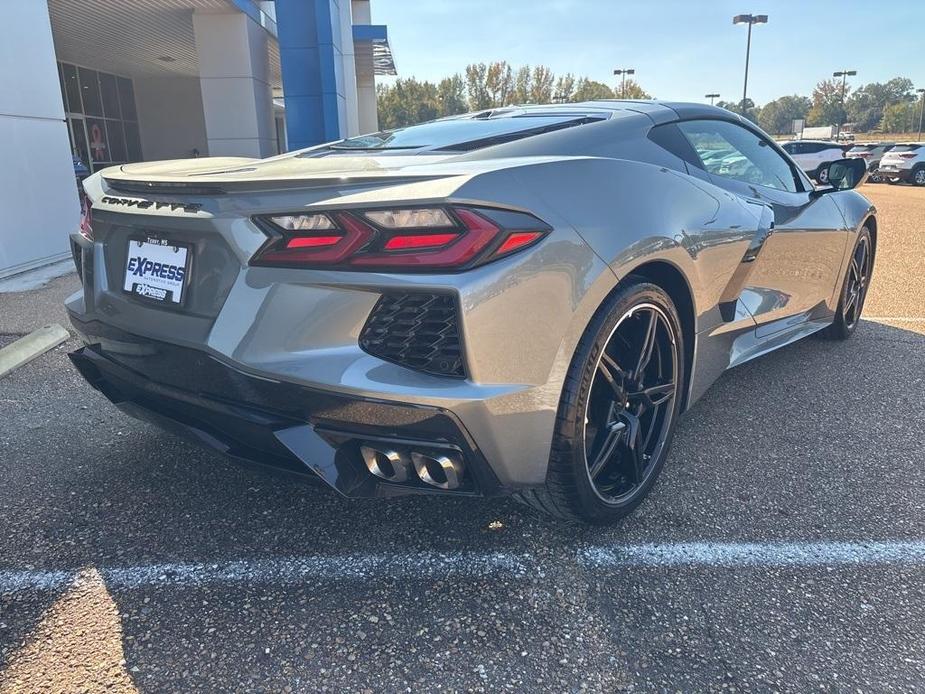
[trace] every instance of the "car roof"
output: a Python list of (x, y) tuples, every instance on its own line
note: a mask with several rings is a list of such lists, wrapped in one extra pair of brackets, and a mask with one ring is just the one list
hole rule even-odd
[(799, 139), (788, 141), (791, 142), (798, 142), (814, 144), (819, 144), (828, 145), (832, 147), (840, 148), (842, 145), (833, 141), (824, 140), (808, 139)]
[(737, 114), (720, 107), (697, 103), (651, 100), (602, 99), (580, 102), (556, 104), (521, 104), (484, 110), (499, 113), (510, 110), (520, 110), (527, 113), (540, 111), (544, 113), (569, 113), (591, 111), (631, 111), (649, 114), (667, 114), (680, 116), (685, 118), (696, 117), (730, 117), (738, 118)]

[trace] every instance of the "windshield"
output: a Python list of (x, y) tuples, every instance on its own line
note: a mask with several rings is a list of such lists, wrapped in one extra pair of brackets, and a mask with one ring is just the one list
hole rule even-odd
[(901, 152), (914, 151), (920, 148), (922, 145), (911, 144), (907, 145), (896, 145), (889, 151), (894, 152)]
[(871, 151), (879, 145), (869, 144), (866, 145), (857, 145), (851, 148), (848, 152), (858, 152)]
[(433, 121), (417, 125), (350, 138), (331, 145), (332, 150), (372, 150), (421, 149), (466, 150), (510, 140), (603, 118), (581, 114), (550, 114), (546, 115), (523, 115), (488, 118), (464, 118)]

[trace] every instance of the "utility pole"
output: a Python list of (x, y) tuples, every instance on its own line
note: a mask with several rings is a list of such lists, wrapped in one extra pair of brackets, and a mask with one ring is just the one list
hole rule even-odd
[(925, 116), (925, 88), (920, 88), (915, 91), (922, 95), (920, 100), (922, 101), (922, 105), (920, 109), (920, 114), (919, 125), (918, 130), (917, 141), (921, 141), (921, 138), (923, 126), (923, 116)]
[(844, 114), (846, 114), (845, 105), (846, 79), (847, 76), (854, 76), (858, 73), (854, 70), (843, 70), (841, 71), (833, 72), (833, 78), (842, 77), (841, 100), (841, 112), (836, 132), (836, 140), (840, 134), (844, 119)]
[(623, 68), (619, 69), (614, 69), (613, 74), (622, 76), (621, 83), (621, 94), (620, 98), (625, 100), (625, 87), (626, 75), (631, 75), (635, 74), (635, 69), (628, 69)]
[(705, 95), (705, 98), (709, 98), (710, 100), (710, 106), (714, 105), (714, 99), (719, 98), (721, 94), (717, 93), (710, 93)]
[(744, 23), (748, 24), (748, 32), (744, 80), (742, 101), (740, 105), (741, 115), (745, 116), (745, 105), (747, 96), (748, 74), (750, 54), (750, 49), (752, 26), (756, 24), (768, 23), (768, 15), (739, 14), (733, 17), (733, 25)]

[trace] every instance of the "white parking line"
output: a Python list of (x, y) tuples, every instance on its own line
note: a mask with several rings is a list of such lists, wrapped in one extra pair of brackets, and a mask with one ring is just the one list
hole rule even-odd
[[(499, 577), (514, 579), (543, 578), (548, 565), (528, 555), (499, 552), (457, 553), (420, 552), (394, 555), (372, 554), (297, 557), (274, 559), (248, 559), (211, 563), (170, 563), (130, 567), (98, 568), (98, 574), (110, 589), (136, 589), (148, 587), (192, 587), (217, 584), (294, 585), (314, 582), (407, 579), (433, 579)], [(670, 543), (622, 544), (580, 547), (574, 556), (575, 566), (589, 570), (646, 566), (669, 566), (683, 568), (762, 566), (925, 565), (925, 541), (873, 541), (867, 542)], [(79, 581), (79, 569), (70, 571), (0, 571), (0, 595), (32, 591), (62, 590)]]
[(689, 543), (647, 544), (589, 548), (582, 551), (580, 558), (585, 564), (593, 567), (608, 566), (754, 566), (758, 565), (785, 566), (906, 564), (925, 563), (925, 541), (875, 541), (871, 542), (819, 542), (715, 543), (693, 542)]
[[(442, 553), (422, 552), (410, 554), (380, 555), (371, 554), (357, 555), (296, 557), (275, 559), (249, 559), (211, 563), (172, 563), (130, 567), (98, 568), (98, 573), (110, 588), (133, 589), (158, 586), (190, 587), (226, 583), (290, 585), (316, 581), (465, 578), (502, 575), (514, 578), (526, 575), (532, 568), (523, 556), (501, 553)], [(0, 595), (27, 591), (56, 590), (68, 587), (78, 580), (78, 571), (54, 571), (0, 571)]]

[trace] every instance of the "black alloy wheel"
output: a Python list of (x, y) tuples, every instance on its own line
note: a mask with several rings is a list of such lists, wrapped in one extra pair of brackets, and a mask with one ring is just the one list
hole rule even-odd
[(870, 284), (873, 271), (874, 251), (872, 240), (869, 230), (865, 226), (859, 233), (852, 254), (843, 284), (839, 302), (833, 323), (821, 332), (821, 336), (833, 339), (846, 339), (852, 335), (859, 323)]
[(872, 268), (872, 255), (869, 235), (863, 233), (859, 238), (850, 263), (848, 272), (844, 306), (843, 310), (846, 324), (849, 330), (853, 330), (860, 318), (869, 285)]
[(641, 490), (654, 470), (653, 461), (657, 459), (673, 420), (672, 402), (678, 395), (678, 357), (672, 325), (663, 310), (655, 304), (636, 304), (620, 319), (599, 357), (586, 406), (584, 429), (585, 464), (592, 489), (607, 504), (625, 503)]
[(560, 518), (600, 524), (613, 523), (631, 512), (651, 490), (665, 462), (681, 408), (685, 384), (684, 336), (676, 307), (665, 290), (641, 277), (629, 276), (597, 312), (575, 350), (560, 399), (545, 486), (519, 492), (516, 498), (546, 513)]

